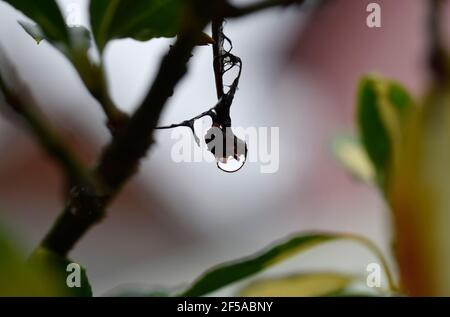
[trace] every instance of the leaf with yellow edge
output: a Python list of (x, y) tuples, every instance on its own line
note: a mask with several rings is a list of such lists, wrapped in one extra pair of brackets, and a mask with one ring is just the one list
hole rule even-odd
[(18, 251), (18, 247), (9, 239), (6, 236), (3, 232), (5, 230), (0, 230), (0, 297), (9, 296), (38, 296), (46, 293), (46, 285), (40, 285), (34, 276), (28, 273), (23, 262), (21, 260), (21, 256)]
[(42, 34), (52, 42), (56, 42), (64, 45), (68, 45), (70, 41), (69, 36), (64, 17), (56, 1), (52, 0), (30, 1), (24, 0), (3, 0), (16, 9), (20, 11), (29, 18), (36, 22)]
[(376, 180), (376, 171), (366, 152), (360, 143), (354, 138), (350, 136), (338, 136), (333, 141), (332, 147), (333, 153), (337, 160), (356, 178), (367, 183), (374, 183)]
[(81, 270), (81, 288), (69, 288), (66, 283), (67, 273), (66, 268), (70, 261), (51, 252), (43, 248), (39, 248), (26, 263), (20, 251), (21, 247), (14, 243), (15, 239), (11, 239), (10, 235), (6, 235), (4, 230), (0, 225), (0, 297), (5, 296), (50, 297), (69, 296), (92, 296), (92, 292), (84, 270)]
[(413, 109), (414, 101), (405, 88), (395, 81), (388, 80), (372, 74), (361, 79), (358, 90), (357, 103), (357, 117), (360, 139), (366, 151), (376, 170), (378, 183), (383, 187), (385, 186), (386, 178), (395, 153), (398, 149), (399, 145), (402, 141), (403, 128), (409, 116), (410, 109)]
[(0, 256), (0, 297), (9, 296), (40, 296), (60, 295), (60, 288), (55, 286), (52, 277), (41, 274), (41, 271), (37, 268), (26, 265), (20, 252), (20, 248), (16, 243), (12, 242), (17, 239), (11, 239), (10, 235), (6, 235), (4, 229), (0, 227)]
[(396, 253), (403, 289), (410, 296), (450, 296), (450, 233), (449, 229), (450, 219), (450, 91), (447, 86), (439, 85), (431, 88), (425, 97), (421, 106), (415, 113), (414, 119), (408, 128), (405, 140), (392, 171), (388, 195), (390, 205), (393, 212), (395, 229)]
[(347, 288), (355, 279), (353, 276), (344, 274), (328, 272), (319, 272), (315, 273), (297, 274), (283, 277), (267, 279), (254, 282), (247, 286), (239, 292), (239, 296), (252, 297), (308, 297), (327, 296), (338, 293)]
[(18, 21), (19, 25), (35, 40), (38, 45), (46, 38), (45, 34), (43, 32), (40, 27), (36, 24), (24, 21)]
[(385, 270), (389, 281), (390, 288), (395, 288), (393, 280), (385, 260), (376, 246), (368, 240), (362, 237), (348, 234), (324, 233), (311, 233), (309, 234), (300, 234), (292, 236), (287, 239), (277, 243), (260, 253), (237, 260), (219, 265), (207, 271), (199, 278), (186, 290), (178, 295), (180, 296), (193, 297), (202, 296), (222, 288), (226, 286), (254, 275), (267, 269), (272, 266), (281, 262), (315, 246), (328, 242), (339, 240), (350, 240), (362, 244), (372, 251), (379, 259)]
[(39, 274), (41, 279), (45, 280), (47, 284), (52, 284), (57, 291), (58, 292), (49, 295), (54, 296), (77, 297), (92, 297), (92, 290), (86, 274), (85, 269), (80, 266), (80, 287), (69, 288), (67, 284), (67, 277), (71, 273), (67, 271), (68, 264), (77, 264), (72, 261), (57, 254), (47, 249), (40, 247), (32, 254), (26, 266), (37, 275)]

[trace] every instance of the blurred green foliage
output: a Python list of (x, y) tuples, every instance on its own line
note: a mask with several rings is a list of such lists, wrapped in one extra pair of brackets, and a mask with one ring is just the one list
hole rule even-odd
[(8, 238), (3, 228), (0, 228), (0, 296), (37, 296), (41, 297), (56, 296), (92, 296), (91, 288), (84, 270), (81, 271), (81, 288), (69, 288), (66, 283), (66, 279), (69, 273), (66, 270), (68, 264), (73, 262), (63, 258), (47, 250), (38, 249), (27, 262), (20, 251), (21, 247), (13, 243), (17, 239)]

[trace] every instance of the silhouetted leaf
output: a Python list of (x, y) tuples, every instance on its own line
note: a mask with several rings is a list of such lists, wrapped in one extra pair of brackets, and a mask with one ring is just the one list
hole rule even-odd
[(18, 22), (26, 32), (39, 44), (43, 40), (48, 40), (54, 47), (62, 52), (70, 60), (75, 64), (76, 64), (80, 57), (87, 59), (87, 52), (91, 45), (91, 35), (89, 30), (82, 26), (78, 27), (71, 27), (67, 29), (69, 33), (69, 43), (63, 43), (56, 41), (52, 41), (47, 38), (41, 28), (37, 24), (21, 21)]
[(187, 2), (184, 0), (135, 0), (131, 1), (119, 0), (95, 0), (90, 2), (90, 15), (92, 28), (97, 45), (101, 52), (108, 42), (113, 39), (128, 38), (144, 41), (157, 37), (174, 37), (180, 29), (185, 8)]
[(41, 44), (39, 43), (46, 38), (45, 35), (40, 27), (36, 24), (28, 22), (22, 21), (20, 21), (18, 22), (27, 33), (35, 40), (37, 44)]
[(49, 295), (59, 296), (92, 297), (92, 290), (84, 268), (80, 267), (81, 271), (80, 287), (69, 288), (67, 284), (67, 278), (71, 272), (67, 272), (68, 265), (74, 262), (58, 255), (44, 248), (38, 248), (33, 254), (27, 264), (28, 267), (35, 272), (40, 272), (34, 274), (40, 274), (42, 279), (50, 279), (50, 281), (59, 292), (56, 294), (51, 294)]
[(38, 44), (45, 39), (53, 46), (64, 54), (71, 62), (87, 85), (98, 77), (97, 69), (90, 60), (88, 56), (88, 50), (91, 44), (91, 38), (90, 31), (83, 27), (67, 27), (59, 8), (54, 0), (31, 1), (19, 0), (4, 0), (19, 10), (36, 23), (18, 21), (22, 27)]
[(2, 0), (8, 3), (38, 24), (46, 38), (53, 42), (57, 42), (69, 44), (69, 36), (64, 19), (55, 0), (41, 0), (37, 1), (21, 0)]

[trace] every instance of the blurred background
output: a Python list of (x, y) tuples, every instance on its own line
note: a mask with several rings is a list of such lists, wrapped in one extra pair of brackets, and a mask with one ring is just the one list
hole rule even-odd
[[(112, 205), (107, 218), (84, 237), (72, 254), (72, 258), (86, 266), (96, 296), (122, 284), (161, 285), (175, 286), (189, 282), (210, 266), (252, 253), (291, 233), (300, 231), (325, 230), (359, 233), (371, 239), (389, 254), (390, 231), (389, 214), (376, 190), (352, 179), (333, 158), (330, 148), (331, 138), (340, 133), (354, 131), (354, 104), (357, 81), (364, 73), (377, 72), (400, 81), (418, 96), (426, 86), (425, 52), (426, 0), (334, 0), (311, 14), (293, 8), (275, 9), (227, 22), (225, 32), (233, 41), (235, 54), (242, 58), (244, 66), (241, 82), (232, 110), (233, 124), (242, 127), (280, 127), (279, 171), (272, 174), (261, 174), (259, 163), (250, 163), (236, 174), (224, 174), (211, 163), (174, 163), (171, 158), (171, 149), (175, 142), (168, 131), (157, 132), (157, 144), (142, 164), (141, 169)], [(15, 22), (25, 17), (0, 1), (0, 43), (42, 105), (44, 112), (87, 162), (93, 163), (101, 148), (109, 139), (104, 116), (64, 57), (44, 41), (38, 46)], [(37, 245), (63, 206), (62, 181), (58, 171), (20, 125), (0, 116), (0, 221), (16, 234), (28, 252)], [(133, 111), (145, 93), (171, 40), (158, 39), (147, 43), (125, 40), (114, 41), (106, 50), (108, 78), (113, 99), (125, 111)], [(182, 81), (164, 111), (161, 124), (180, 122), (210, 108), (216, 102), (211, 47), (198, 47), (190, 64), (190, 72)], [(352, 244), (332, 244), (293, 259), (264, 274), (315, 269), (336, 269), (366, 275), (366, 265), (376, 260), (366, 251)], [(380, 3), (382, 10), (382, 28), (366, 27), (366, 7), (371, 2)], [(60, 0), (61, 9), (73, 4), (82, 5), (82, 25), (89, 26), (86, 1)], [(233, 292), (222, 290), (221, 295)], [(234, 1), (238, 4), (252, 1)]]

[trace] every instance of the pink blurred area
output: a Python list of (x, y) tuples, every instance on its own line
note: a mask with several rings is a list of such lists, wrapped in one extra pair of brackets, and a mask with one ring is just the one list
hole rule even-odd
[[(419, 100), (427, 87), (428, 74), (427, 55), (427, 20), (428, 0), (400, 0), (396, 1), (384, 0), (377, 1), (343, 0), (327, 1), (319, 12), (313, 16), (301, 33), (289, 59), (290, 63), (295, 64), (299, 73), (305, 73), (315, 84), (315, 93), (328, 96), (324, 100), (308, 105), (304, 115), (315, 117), (317, 121), (315, 126), (320, 145), (314, 159), (316, 163), (315, 169), (311, 171), (312, 192), (320, 192), (351, 200), (355, 189), (342, 174), (333, 164), (323, 150), (328, 142), (338, 130), (347, 131), (355, 131), (355, 103), (357, 84), (361, 77), (368, 74), (376, 74), (399, 81)], [(382, 28), (370, 28), (366, 26), (368, 3), (378, 3), (381, 7)], [(299, 102), (299, 107), (306, 107)]]
[[(353, 123), (354, 93), (356, 85), (361, 76), (372, 72), (398, 80), (417, 95), (423, 90), (426, 76), (426, 25), (427, 1), (421, 0), (398, 0), (394, 1), (386, 0), (375, 1), (363, 0), (336, 0), (325, 3), (321, 11), (317, 13), (300, 35), (300, 39), (292, 57), (293, 61), (299, 65), (305, 67), (319, 79), (327, 93), (332, 95), (335, 103), (329, 105), (329, 114), (337, 116), (345, 122)], [(370, 28), (366, 26), (366, 20), (369, 14), (366, 10), (369, 3), (378, 3), (381, 7), (381, 28)], [(337, 107), (341, 111), (334, 111)]]
[[(312, 218), (319, 217), (320, 227), (333, 213), (333, 206), (342, 206), (349, 202), (369, 199), (373, 205), (360, 204), (359, 210), (348, 205), (349, 210), (329, 222), (331, 229), (338, 223), (342, 226), (351, 219), (356, 222), (361, 213), (376, 219), (379, 211), (374, 211), (373, 206), (383, 207), (365, 187), (357, 184), (342, 170), (338, 168), (329, 151), (330, 140), (340, 133), (355, 133), (355, 104), (357, 84), (360, 78), (368, 74), (376, 74), (399, 81), (418, 99), (425, 90), (427, 81), (427, 40), (426, 27), (427, 1), (421, 0), (376, 1), (360, 0), (338, 0), (326, 2), (319, 11), (313, 14), (299, 34), (289, 55), (287, 71), (298, 83), (289, 84), (291, 97), (295, 102), (288, 106), (298, 109), (300, 122), (308, 126), (306, 133), (310, 140), (311, 159), (315, 165), (310, 169), (304, 186), (306, 201), (311, 201), (314, 207), (305, 212), (310, 213)], [(365, 24), (369, 14), (366, 10), (367, 5), (374, 2), (381, 6), (381, 28), (370, 28)], [(313, 100), (306, 101), (301, 96), (301, 85), (309, 85)], [(315, 216), (316, 211), (325, 209), (330, 211)], [(299, 204), (306, 202), (303, 196), (299, 200)]]

